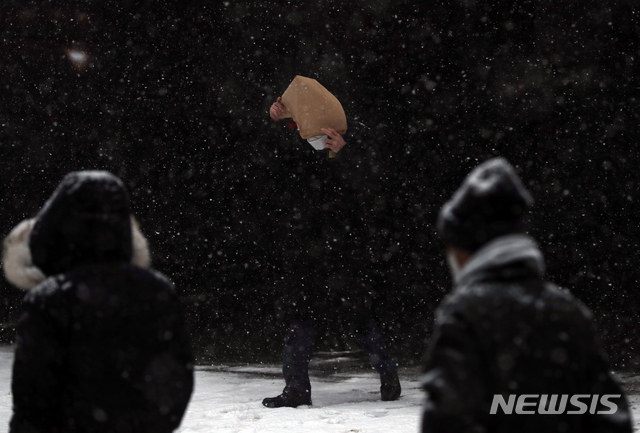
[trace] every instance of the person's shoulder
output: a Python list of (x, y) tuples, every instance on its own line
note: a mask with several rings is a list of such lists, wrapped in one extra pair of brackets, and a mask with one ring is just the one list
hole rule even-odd
[(493, 315), (498, 308), (510, 308), (509, 306), (517, 303), (524, 302), (528, 294), (525, 292), (520, 284), (505, 284), (489, 281), (478, 281), (457, 286), (454, 290), (445, 297), (439, 308), (439, 314), (447, 316), (463, 316), (468, 318), (480, 316)]
[(568, 290), (560, 287), (550, 282), (538, 280), (530, 281), (502, 282), (488, 281), (474, 282), (457, 287), (446, 299), (447, 307), (452, 308), (476, 307), (484, 304), (495, 305), (507, 303), (527, 304), (534, 303), (540, 298), (546, 298), (547, 302), (556, 305), (563, 305), (567, 308), (575, 308), (589, 310)]
[(169, 278), (160, 272), (152, 269), (143, 268), (129, 264), (120, 264), (116, 265), (89, 266), (75, 269), (69, 272), (49, 277), (25, 294), (24, 303), (26, 309), (41, 309), (52, 311), (78, 304), (83, 302), (94, 288), (111, 289), (118, 286), (125, 291), (134, 290), (143, 298), (150, 296), (159, 301), (177, 302), (178, 297), (175, 286)]
[(579, 299), (572, 294), (570, 290), (559, 286), (548, 281), (545, 285), (546, 294), (553, 299), (555, 306), (562, 309), (566, 312), (570, 310), (575, 311), (580, 316), (587, 321), (591, 321), (593, 319), (593, 315), (590, 309)]
[(455, 287), (442, 301), (437, 310), (437, 316), (441, 319), (452, 316), (464, 316), (474, 311), (478, 311), (479, 309), (483, 309), (483, 305), (487, 304), (493, 296), (495, 289), (490, 285), (482, 284), (469, 284)]
[(176, 291), (174, 283), (167, 276), (160, 272), (152, 269), (147, 269), (148, 274), (151, 279), (157, 284), (173, 294), (175, 294)]
[(24, 298), (24, 303), (27, 305), (37, 304), (45, 302), (45, 300), (63, 296), (63, 292), (67, 289), (70, 288), (72, 283), (66, 278), (64, 274), (58, 274), (60, 275), (51, 276), (46, 279), (35, 287), (29, 290)]
[(175, 285), (166, 275), (156, 270), (149, 268), (143, 268), (130, 264), (125, 265), (125, 270), (130, 276), (134, 280), (140, 284), (140, 286), (147, 286), (166, 291), (175, 294)]
[(504, 311), (516, 310), (525, 311), (532, 309), (541, 312), (555, 312), (559, 313), (568, 320), (576, 320), (586, 322), (592, 321), (592, 315), (589, 309), (567, 289), (558, 286), (551, 282), (540, 280), (508, 282), (501, 283), (493, 282), (477, 282), (462, 286), (455, 290), (447, 301), (447, 307), (450, 311), (467, 312), (474, 315), (493, 315), (497, 310)]
[(448, 308), (459, 308), (480, 302), (484, 302), (500, 293), (499, 289), (495, 284), (483, 282), (477, 282), (475, 283), (465, 284), (455, 287), (453, 291), (449, 293), (443, 302)]
[(79, 287), (83, 285), (107, 288), (110, 290), (120, 287), (124, 291), (134, 290), (140, 293), (145, 292), (152, 294), (159, 291), (175, 294), (175, 287), (172, 281), (162, 273), (150, 268), (140, 267), (136, 265), (128, 263), (115, 263), (107, 264), (93, 265), (77, 268), (60, 277), (66, 278), (69, 286)]

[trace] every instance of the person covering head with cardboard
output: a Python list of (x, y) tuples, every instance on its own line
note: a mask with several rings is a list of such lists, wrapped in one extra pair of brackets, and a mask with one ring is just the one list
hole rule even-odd
[[(262, 405), (269, 408), (295, 407), (312, 404), (309, 365), (313, 356), (316, 327), (330, 322), (345, 334), (355, 339), (368, 356), (372, 366), (380, 376), (380, 399), (385, 402), (399, 399), (402, 392), (397, 363), (386, 348), (383, 335), (378, 328), (373, 314), (375, 265), (370, 259), (368, 206), (381, 180), (371, 138), (365, 125), (355, 121), (349, 129), (351, 143), (348, 154), (334, 160), (328, 160), (347, 144), (341, 136), (347, 131), (347, 120), (340, 102), (315, 80), (297, 75), (283, 95), (272, 104), (269, 113), (274, 121), (293, 117), (303, 139), (307, 139), (315, 149), (328, 151), (312, 154), (307, 152), (290, 164), (295, 171), (295, 182), (281, 182), (282, 193), (292, 196), (290, 202), (296, 210), (295, 224), (289, 225), (287, 237), (292, 240), (279, 248), (287, 258), (279, 267), (282, 276), (278, 284), (282, 293), (277, 302), (277, 316), (289, 324), (282, 350), (282, 371), (285, 387), (278, 396), (263, 398)], [(298, 179), (309, 186), (302, 195), (298, 193)]]
[(292, 118), (297, 124), (301, 137), (306, 140), (317, 150), (328, 148), (335, 152), (339, 151), (345, 143), (342, 137), (347, 131), (347, 122), (344, 110), (338, 99), (316, 80), (301, 76), (296, 76), (282, 96), (271, 106), (270, 115), (275, 122), (285, 118)]

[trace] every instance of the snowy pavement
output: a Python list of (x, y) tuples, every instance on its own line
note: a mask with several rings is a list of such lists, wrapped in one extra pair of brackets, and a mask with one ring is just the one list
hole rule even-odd
[(397, 402), (381, 402), (379, 396), (379, 380), (374, 373), (365, 373), (312, 378), (312, 393), (313, 407), (305, 406), (295, 409), (290, 408), (268, 409), (261, 405), (262, 398), (278, 395), (283, 388), (283, 379), (274, 377), (262, 377), (258, 374), (232, 372), (198, 371), (195, 392), (179, 432), (205, 432), (215, 428), (215, 432), (368, 432), (417, 431), (419, 407), (422, 397), (415, 379), (403, 382), (403, 397)]
[[(313, 432), (368, 433), (396, 431), (417, 431), (422, 394), (418, 385), (418, 375), (416, 370), (400, 370), (403, 392), (400, 400), (393, 402), (380, 402), (379, 379), (375, 373), (362, 370), (355, 372), (327, 373), (332, 367), (322, 366), (324, 373), (319, 371), (317, 362), (312, 367), (312, 407), (270, 409), (263, 407), (261, 402), (264, 397), (271, 397), (280, 393), (284, 385), (280, 368), (274, 365), (260, 365), (197, 367), (195, 389), (179, 433), (195, 432), (246, 433), (294, 432), (298, 433)], [(11, 412), (10, 378), (13, 353), (11, 347), (0, 347), (0, 433), (7, 433)]]
[[(421, 397), (417, 369), (401, 369), (400, 373), (403, 390), (401, 399), (394, 402), (382, 402), (379, 398), (379, 379), (374, 372), (328, 365), (324, 364), (312, 364), (312, 391), (313, 407), (270, 409), (261, 406), (261, 398), (278, 395), (283, 386), (279, 367), (272, 365), (224, 365), (198, 368), (196, 374), (196, 387), (179, 432), (183, 433), (192, 432), (253, 433), (289, 432), (385, 433), (393, 431), (418, 432)], [(10, 378), (13, 353), (11, 347), (0, 346), (0, 433), (7, 433), (11, 412)], [(634, 416), (635, 431), (640, 431), (640, 375), (622, 373), (620, 377), (628, 393)]]
[(11, 369), (13, 357), (13, 348), (8, 346), (0, 346), (0, 433), (6, 433), (8, 430), (8, 424), (11, 414), (11, 396), (10, 392), (11, 376)]

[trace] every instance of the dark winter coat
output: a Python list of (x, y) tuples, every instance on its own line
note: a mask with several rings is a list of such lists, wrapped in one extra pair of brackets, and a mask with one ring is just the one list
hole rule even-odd
[(193, 358), (178, 299), (172, 283), (159, 273), (139, 267), (149, 264), (146, 243), (132, 221), (125, 191), (119, 179), (102, 172), (82, 172), (68, 175), (37, 217), (18, 226), (5, 241), (4, 268), (9, 280), (24, 288), (37, 281), (39, 272), (45, 280), (29, 291), (24, 302), (24, 310), (19, 323), (12, 382), (14, 413), (10, 426), (10, 433), (35, 432), (170, 432), (179, 427), (193, 388)]
[[(426, 357), (424, 386), (427, 396), (423, 409), (422, 432), (631, 432), (630, 415), (624, 394), (609, 373), (605, 354), (599, 344), (590, 312), (568, 292), (542, 280), (544, 269), (542, 255), (532, 240), (524, 235), (512, 235), (494, 239), (477, 252), (462, 270), (457, 287), (445, 300), (437, 311), (436, 326)], [(506, 415), (500, 408), (491, 416), (490, 411), (494, 395), (501, 395), (506, 402), (510, 395), (550, 395), (607, 394), (622, 395), (611, 400), (618, 408), (615, 414), (553, 415), (546, 414)], [(538, 411), (535, 404), (525, 409)], [(599, 405), (597, 409), (607, 411), (607, 407)], [(568, 410), (580, 409), (567, 404)], [(534, 398), (527, 402), (539, 402)]]
[(296, 320), (319, 319), (353, 316), (358, 320), (366, 318), (371, 304), (372, 289), (375, 285), (373, 260), (376, 246), (372, 244), (372, 224), (374, 203), (380, 183), (379, 159), (368, 137), (366, 127), (352, 123), (348, 134), (344, 137), (347, 143), (334, 158), (329, 158), (328, 150), (316, 151), (295, 133), (295, 158), (287, 161), (288, 168), (282, 171), (290, 174), (279, 186), (294, 205), (290, 213), (284, 216), (287, 220), (278, 223), (287, 227), (278, 239), (283, 253), (283, 270), (282, 289), (284, 293), (281, 304), (285, 316)]

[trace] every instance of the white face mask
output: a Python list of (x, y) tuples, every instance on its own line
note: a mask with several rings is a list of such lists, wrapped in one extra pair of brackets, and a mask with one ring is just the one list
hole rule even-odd
[(321, 150), (325, 149), (325, 142), (328, 137), (327, 135), (323, 135), (319, 136), (315, 136), (308, 139), (307, 140), (313, 147), (313, 148), (317, 150)]
[(459, 265), (459, 264), (453, 252), (449, 251), (448, 250), (446, 254), (447, 260), (454, 283), (457, 283), (461, 273), (462, 269)]

